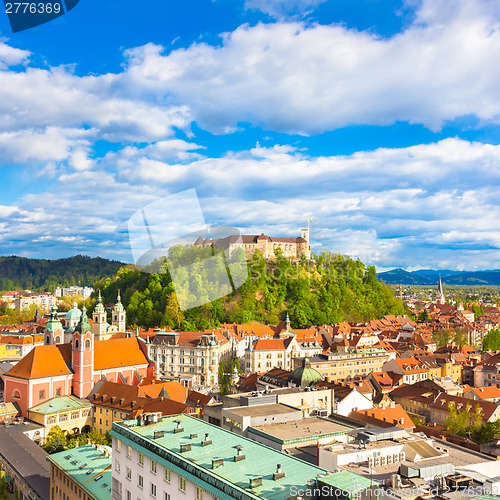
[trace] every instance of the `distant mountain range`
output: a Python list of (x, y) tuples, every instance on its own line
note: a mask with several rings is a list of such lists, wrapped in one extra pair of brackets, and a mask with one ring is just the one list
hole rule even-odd
[(426, 269), (410, 272), (397, 268), (386, 272), (377, 273), (379, 280), (391, 284), (414, 285), (430, 285), (437, 284), (440, 275), (443, 283), (451, 285), (500, 285), (500, 270), (468, 271), (438, 270), (432, 270)]

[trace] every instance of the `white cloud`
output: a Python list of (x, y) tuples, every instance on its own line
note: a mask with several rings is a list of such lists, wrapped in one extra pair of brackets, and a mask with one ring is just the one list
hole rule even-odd
[(259, 10), (275, 18), (280, 18), (295, 15), (303, 16), (322, 3), (323, 3), (327, 0), (245, 0), (245, 9)]
[(306, 25), (302, 23), (286, 23), (262, 24), (252, 27), (245, 25), (223, 36), (222, 47), (215, 47), (200, 43), (162, 55), (162, 48), (151, 44), (127, 51), (128, 65), (125, 77), (133, 85), (188, 105), (199, 122), (211, 130), (221, 132), (242, 122), (261, 124), (267, 129), (312, 134), (353, 124), (387, 125), (399, 120), (422, 124), (436, 131), (447, 121), (472, 114), (484, 122), (500, 123), (500, 66), (496, 63), (500, 58), (500, 35), (498, 9), (487, 9), (488, 2), (468, 2), (464, 0), (449, 0), (435, 4), (427, 1), (422, 4), (417, 21), (405, 31), (386, 40), (372, 33), (351, 30), (339, 25)]
[[(487, 261), (490, 267), (499, 267), (500, 232), (497, 222), (500, 218), (496, 189), (500, 182), (500, 147), (447, 138), (439, 143), (398, 149), (381, 149), (371, 152), (359, 152), (349, 156), (311, 157), (288, 146), (256, 147), (246, 152), (228, 153), (220, 158), (194, 157), (187, 160), (170, 157), (170, 151), (188, 151), (198, 146), (185, 143), (162, 144), (158, 146), (128, 147), (91, 162), (88, 169), (73, 170), (59, 176), (58, 183), (45, 193), (27, 196), (18, 207), (0, 207), (0, 224), (6, 224), (3, 234), (13, 234), (33, 252), (63, 249), (65, 254), (82, 251), (130, 260), (126, 222), (135, 211), (157, 199), (193, 187), (197, 188), (208, 224), (238, 226), (247, 234), (296, 235), (310, 216), (314, 251), (325, 248), (355, 256), (382, 267), (415, 265), (425, 267), (446, 263), (446, 267), (472, 269)], [(1, 252), (7, 253), (8, 244), (12, 237), (2, 239)], [(157, 159), (166, 152), (169, 160)]]
[(5, 70), (8, 66), (12, 66), (20, 64), (25, 64), (28, 60), (30, 53), (29, 51), (14, 48), (8, 45), (2, 41), (0, 41), (0, 70)]

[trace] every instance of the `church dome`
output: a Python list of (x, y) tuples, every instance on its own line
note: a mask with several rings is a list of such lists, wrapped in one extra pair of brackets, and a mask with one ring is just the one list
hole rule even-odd
[(310, 386), (319, 381), (323, 380), (323, 376), (316, 370), (311, 367), (309, 358), (305, 358), (302, 362), (302, 366), (294, 370), (288, 377), (288, 381), (293, 383), (297, 386), (302, 387)]
[(66, 313), (65, 319), (70, 319), (68, 320), (75, 319), (80, 319), (82, 313), (81, 312), (78, 308), (76, 302), (73, 303), (73, 308)]

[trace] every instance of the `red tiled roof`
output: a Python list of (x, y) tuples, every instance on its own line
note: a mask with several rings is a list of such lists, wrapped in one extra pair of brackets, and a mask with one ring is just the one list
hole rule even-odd
[(36, 346), (13, 367), (4, 375), (27, 379), (41, 378), (54, 376), (67, 375), (72, 373), (66, 364), (57, 345), (46, 345), (44, 346)]

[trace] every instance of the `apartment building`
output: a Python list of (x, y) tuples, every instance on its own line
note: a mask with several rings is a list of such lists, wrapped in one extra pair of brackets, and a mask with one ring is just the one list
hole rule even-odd
[(178, 381), (187, 387), (206, 386), (213, 386), (218, 384), (218, 374), (220, 362), (233, 356), (237, 349), (237, 340), (229, 339), (217, 332), (210, 334), (202, 332), (190, 332), (162, 331), (156, 333), (149, 346), (149, 352), (150, 358), (156, 361), (158, 372), (161, 379)]
[(251, 346), (251, 348), (245, 351), (245, 370), (248, 372), (261, 372), (268, 371), (273, 368), (281, 368), (287, 370), (293, 370), (293, 362), (294, 358), (311, 357), (321, 354), (323, 349), (320, 343), (314, 338), (306, 339), (300, 339), (291, 335), (284, 338), (258, 338)]
[[(335, 382), (347, 381), (355, 379), (360, 379), (372, 372), (381, 370), (382, 366), (388, 362), (390, 355), (384, 349), (374, 348), (366, 349), (349, 349), (344, 352), (329, 352), (325, 354), (320, 354), (309, 358), (311, 368), (317, 370), (323, 377), (326, 381)], [(293, 369), (299, 368), (303, 363), (304, 359), (297, 357), (293, 359)]]
[[(344, 473), (328, 474), (326, 470), (298, 459), (239, 435), (212, 425), (199, 419), (183, 415), (160, 418), (154, 415), (146, 415), (142, 422), (133, 421), (115, 422), (111, 433), (113, 444), (112, 500), (134, 500), (148, 498), (160, 500), (177, 500), (181, 498), (197, 500), (208, 500), (236, 498), (243, 500), (255, 500), (262, 499), (289, 500), (294, 490), (316, 487), (321, 489), (323, 498), (331, 498), (323, 492), (329, 487), (334, 491), (338, 491), (342, 498), (351, 499), (356, 491), (341, 491), (339, 478), (346, 487)], [(362, 489), (368, 488), (370, 481), (352, 473), (349, 484), (363, 484)]]

